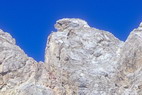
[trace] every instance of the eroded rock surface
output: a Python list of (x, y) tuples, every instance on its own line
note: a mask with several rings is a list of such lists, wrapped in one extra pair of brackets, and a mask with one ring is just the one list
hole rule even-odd
[[(53, 95), (51, 89), (46, 86), (46, 82), (44, 82), (44, 80), (48, 81), (48, 77), (49, 76), (45, 75), (49, 73), (45, 72), (46, 69), (44, 67), (42, 63), (38, 63), (33, 59), (27, 56), (19, 47), (15, 45), (15, 39), (14, 39), (7, 33), (0, 30), (0, 95)], [(43, 76), (44, 75), (46, 76)]]
[[(122, 48), (123, 42), (114, 37), (111, 33), (93, 28), (90, 28), (87, 23), (80, 23), (84, 21), (78, 20), (75, 23), (74, 19), (63, 19), (58, 21), (57, 22), (55, 26), (57, 28), (58, 32), (53, 32), (49, 37), (47, 46), (46, 51), (46, 56), (45, 63), (46, 63), (49, 70), (51, 69), (51, 72), (53, 72), (55, 77), (56, 77), (56, 83), (54, 84), (59, 84), (59, 88), (60, 88), (64, 89), (62, 93), (66, 95), (73, 95), (73, 93), (75, 93), (81, 95), (95, 95), (110, 94), (110, 90), (112, 89), (113, 83), (111, 84), (110, 80), (114, 73), (117, 66), (117, 60), (119, 56), (119, 50), (121, 46)], [(72, 90), (68, 92), (68, 90)]]
[(118, 69), (118, 73), (116, 73), (117, 77), (115, 77), (116, 79), (115, 83), (117, 84), (118, 88), (117, 90), (119, 95), (142, 95), (142, 24), (140, 24), (140, 26), (136, 29), (133, 30), (130, 34), (123, 47), (121, 51), (121, 56), (118, 62), (119, 66)]
[(142, 49), (142, 43), (141, 45), (142, 37), (142, 23), (138, 28), (133, 30), (130, 34), (128, 38), (125, 42), (119, 40), (112, 34), (106, 31), (105, 31), (90, 27), (86, 22), (80, 19), (74, 19), (64, 18), (66, 19), (61, 19), (56, 22), (55, 27), (57, 30), (57, 32), (53, 32), (49, 35), (45, 53), (45, 62), (37, 62), (32, 58), (28, 57), (16, 44), (15, 39), (12, 38), (10, 34), (7, 33), (0, 30), (0, 95), (142, 95)]

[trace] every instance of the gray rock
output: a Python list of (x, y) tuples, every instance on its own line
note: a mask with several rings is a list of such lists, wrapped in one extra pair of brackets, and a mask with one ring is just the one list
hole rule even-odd
[(21, 48), (16, 45), (15, 39), (9, 34), (0, 30), (0, 95), (142, 95), (142, 60), (142, 43), (141, 45), (142, 37), (142, 22), (138, 28), (133, 30), (125, 42), (119, 40), (112, 34), (106, 31), (105, 31), (90, 27), (86, 22), (80, 19), (74, 19), (64, 18), (66, 19), (61, 19), (56, 22), (55, 27), (57, 30), (57, 32), (53, 32), (49, 35), (48, 40), (46, 47), (45, 54), (45, 62), (37, 62), (32, 58), (27, 56)]
[[(38, 63), (33, 59), (29, 57), (17, 46), (14, 44), (16, 43), (14, 39), (7, 33), (0, 30), (0, 95), (53, 95), (50, 90), (46, 85), (45, 81), (45, 78), (48, 78), (48, 76), (42, 76), (48, 74), (47, 70), (46, 73), (44, 67), (46, 66), (42, 66), (45, 64), (39, 63)], [(47, 94), (48, 92), (52, 94)], [(43, 73), (45, 74), (42, 74)], [(47, 79), (46, 80), (47, 82)]]
[[(45, 63), (49, 71), (53, 72), (54, 73), (55, 79), (55, 86), (61, 89), (63, 95), (110, 95), (112, 90), (115, 83), (111, 82), (111, 79), (115, 73), (116, 69), (118, 65), (117, 63), (117, 59), (119, 58), (120, 53), (120, 49), (123, 45), (123, 42), (119, 40), (110, 33), (106, 31), (104, 31), (89, 27), (86, 22), (83, 21), (78, 19), (75, 23), (74, 19), (63, 19), (58, 21), (57, 21), (56, 25), (58, 32), (54, 32), (50, 35), (48, 39), (48, 43), (46, 49), (45, 59)], [(75, 25), (79, 24), (73, 28), (72, 22)]]
[(117, 83), (118, 87), (117, 92), (118, 90), (119, 95), (142, 95), (142, 42), (141, 44), (142, 40), (142, 24), (140, 24), (140, 26), (138, 28), (133, 30), (130, 34), (123, 47), (121, 51), (121, 56), (118, 62), (119, 62), (118, 72), (116, 74), (117, 78), (116, 76), (116, 80), (115, 82)]

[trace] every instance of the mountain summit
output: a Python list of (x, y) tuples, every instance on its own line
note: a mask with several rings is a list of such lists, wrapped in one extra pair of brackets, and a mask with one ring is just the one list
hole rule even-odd
[(16, 45), (15, 39), (12, 38), (10, 34), (7, 33), (0, 30), (0, 95), (142, 95), (142, 49), (142, 43), (141, 45), (142, 37), (142, 23), (138, 28), (133, 30), (130, 34), (128, 38), (125, 42), (121, 41), (109, 32), (90, 27), (84, 20), (72, 18), (65, 18), (57, 21), (55, 25), (57, 32), (53, 32), (49, 35), (46, 47), (45, 54), (45, 62), (37, 62), (32, 58), (27, 56), (22, 49)]

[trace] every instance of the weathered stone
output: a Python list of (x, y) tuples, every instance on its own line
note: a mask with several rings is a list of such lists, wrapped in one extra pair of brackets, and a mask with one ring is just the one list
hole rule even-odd
[[(44, 84), (47, 84), (40, 81), (44, 81), (42, 76), (47, 74), (49, 73), (45, 72), (46, 69), (42, 66), (45, 64), (38, 63), (33, 59), (29, 57), (17, 46), (14, 44), (16, 43), (14, 39), (7, 33), (0, 30), (0, 95), (53, 95), (52, 92), (53, 94), (52, 89), (50, 92), (50, 89)], [(48, 78), (48, 76), (43, 76), (47, 78)], [(46, 80), (47, 81), (49, 79), (46, 79)], [(52, 94), (47, 94), (50, 93)]]
[(45, 55), (45, 62), (36, 62), (33, 58), (29, 57), (16, 45), (16, 41), (7, 33), (0, 30), (0, 95), (142, 95), (142, 49), (142, 22), (138, 28), (133, 30), (125, 42), (121, 41), (114, 36), (109, 32), (90, 27), (86, 22), (80, 19), (74, 19), (64, 18), (66, 19), (61, 19), (56, 22), (55, 27), (57, 30), (57, 32), (53, 32), (49, 35)]
[(118, 73), (116, 73), (116, 82), (118, 86), (119, 84), (119, 86), (118, 90), (117, 90), (120, 95), (142, 95), (142, 42), (141, 44), (142, 40), (142, 31), (141, 27), (142, 27), (140, 23), (140, 26), (136, 29), (133, 30), (128, 38), (125, 43), (121, 51), (121, 56), (118, 62), (120, 64), (118, 68)]
[[(112, 83), (111, 80), (116, 70), (117, 66), (117, 60), (119, 57), (119, 51), (122, 46), (123, 46), (123, 42), (114, 37), (111, 33), (93, 28), (90, 28), (84, 21), (80, 20), (79, 25), (74, 28), (73, 27), (71, 23), (75, 24), (76, 26), (79, 22), (74, 22), (74, 19), (63, 19), (58, 21), (57, 22), (55, 26), (61, 26), (56, 29), (60, 30), (58, 32), (54, 32), (50, 35), (48, 39), (48, 43), (46, 49), (45, 62), (48, 69), (50, 72), (54, 73), (55, 79), (55, 86), (60, 86), (57, 88), (62, 88), (63, 90), (62, 94), (65, 95), (73, 95), (74, 92), (75, 94), (76, 95), (109, 95), (111, 94), (110, 90), (113, 89), (113, 85), (116, 83)], [(63, 25), (59, 23), (63, 23), (65, 25)], [(68, 26), (65, 28), (63, 27)]]

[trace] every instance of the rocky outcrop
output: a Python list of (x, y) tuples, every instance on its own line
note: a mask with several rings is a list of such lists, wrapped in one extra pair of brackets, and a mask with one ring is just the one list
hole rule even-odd
[(57, 22), (55, 26), (57, 28), (58, 32), (53, 32), (49, 37), (47, 47), (46, 49), (45, 62), (49, 70), (53, 73), (54, 73), (55, 79), (55, 85), (59, 84), (58, 88), (62, 88), (63, 89), (62, 93), (65, 95), (101, 95), (104, 93), (108, 95), (110, 95), (110, 90), (113, 89), (113, 83), (111, 83), (111, 77), (113, 77), (115, 71), (117, 66), (117, 60), (119, 56), (119, 49), (123, 46), (123, 42), (114, 37), (111, 33), (93, 28), (89, 27), (89, 25), (83, 21), (78, 19), (64, 19), (57, 21)]
[(130, 34), (128, 38), (125, 42), (119, 40), (112, 34), (106, 31), (105, 31), (90, 27), (86, 22), (80, 19), (74, 19), (64, 18), (66, 19), (61, 19), (56, 22), (55, 27), (57, 30), (57, 32), (53, 32), (49, 35), (47, 44), (45, 52), (45, 62), (37, 62), (33, 59), (29, 57), (17, 46), (15, 40), (7, 33), (0, 30), (0, 95), (142, 95), (142, 62), (142, 43), (141, 45), (142, 37), (142, 23), (138, 28), (133, 30)]
[(14, 39), (7, 33), (0, 30), (0, 95), (54, 95), (52, 94), (53, 92), (49, 89), (51, 88), (46, 87), (44, 80), (48, 81), (48, 76), (46, 76), (47, 72), (45, 72), (44, 64), (40, 63), (38, 63), (33, 59), (27, 56), (19, 47), (15, 45), (15, 39)]
[(140, 24), (140, 26), (136, 29), (133, 30), (130, 34), (123, 47), (121, 51), (121, 56), (118, 62), (119, 66), (118, 68), (118, 72), (116, 73), (117, 77), (116, 78), (116, 82), (115, 82), (118, 87), (118, 91), (117, 89), (119, 95), (142, 95), (142, 42), (141, 44), (142, 40), (142, 24)]

